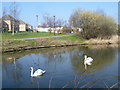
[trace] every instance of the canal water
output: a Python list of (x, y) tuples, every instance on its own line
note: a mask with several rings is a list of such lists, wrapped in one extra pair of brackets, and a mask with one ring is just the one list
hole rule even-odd
[[(94, 46), (84, 46), (70, 47), (50, 48), (46, 48), (31, 50), (16, 52), (7, 53), (3, 53), (2, 58), (2, 88), (105, 88), (110, 87), (117, 88), (118, 86), (119, 79), (118, 68), (118, 61), (120, 54), (120, 50), (115, 46), (96, 46), (92, 45)], [(46, 71), (46, 73), (42, 76), (38, 77), (34, 77), (34, 78), (30, 76), (30, 67), (34, 67), (34, 71), (38, 69), (39, 68)], [(93, 58), (93, 60), (92, 65), (88, 66), (85, 70), (84, 61), (84, 55), (86, 55)]]

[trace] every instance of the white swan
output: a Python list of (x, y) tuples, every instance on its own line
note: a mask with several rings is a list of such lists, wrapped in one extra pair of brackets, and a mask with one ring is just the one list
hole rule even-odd
[(33, 74), (33, 67), (30, 67), (31, 73), (31, 77), (35, 77), (43, 75), (46, 71), (44, 71), (40, 69), (37, 69)]
[(89, 57), (88, 58), (86, 54), (84, 57), (85, 57), (84, 61), (85, 69), (87, 68), (87, 65), (92, 65), (93, 58)]

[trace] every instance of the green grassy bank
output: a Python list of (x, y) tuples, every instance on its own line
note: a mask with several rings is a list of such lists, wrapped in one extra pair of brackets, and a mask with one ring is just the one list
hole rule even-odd
[(58, 45), (61, 45), (66, 44), (64, 45), (72, 44), (83, 43), (87, 40), (77, 37), (76, 35), (68, 33), (64, 34), (56, 34), (56, 36), (59, 35), (72, 35), (70, 36), (57, 37), (49, 38), (34, 39), (26, 40), (9, 40), (12, 39), (27, 38), (42, 37), (54, 36), (54, 34), (44, 33), (37, 33), (26, 32), (22, 33), (15, 33), (14, 37), (13, 35), (12, 37), (11, 33), (3, 33), (2, 36), (3, 40), (2, 38), (3, 51), (6, 50), (12, 49), (16, 49), (21, 48), (21, 49), (29, 47), (42, 46)]
[(50, 33), (52, 34), (45, 32), (17, 32), (19, 33), (15, 33), (13, 36), (12, 33), (2, 33), (2, 38), (5, 39), (15, 39), (28, 38), (32, 38), (43, 37), (54, 36), (65, 35), (74, 35), (71, 33), (67, 33), (57, 34), (57, 33), (54, 35), (54, 33)]

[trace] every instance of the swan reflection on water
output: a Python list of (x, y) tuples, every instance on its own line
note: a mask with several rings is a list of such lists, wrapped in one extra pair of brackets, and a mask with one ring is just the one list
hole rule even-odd
[(93, 59), (94, 58), (89, 57), (88, 58), (86, 54), (84, 57), (84, 61), (85, 69), (87, 69), (87, 65), (92, 65)]
[[(42, 76), (39, 76), (35, 77), (31, 77), (31, 83), (33, 86), (36, 82), (37, 84), (37, 88), (40, 88), (40, 80)], [(34, 79), (37, 78), (37, 81)]]

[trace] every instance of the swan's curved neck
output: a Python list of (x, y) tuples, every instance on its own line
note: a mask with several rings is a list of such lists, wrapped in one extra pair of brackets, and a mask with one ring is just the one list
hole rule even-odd
[(87, 58), (87, 56), (85, 56), (85, 61)]
[(31, 71), (31, 76), (33, 76), (33, 68)]

